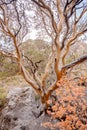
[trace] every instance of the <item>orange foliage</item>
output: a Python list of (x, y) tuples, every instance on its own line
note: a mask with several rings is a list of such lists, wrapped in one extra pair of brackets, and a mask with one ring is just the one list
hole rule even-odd
[[(52, 118), (54, 121), (56, 118), (56, 123), (54, 123), (50, 122), (50, 124), (50, 125), (46, 125), (48, 124), (49, 124), (49, 123), (46, 124), (44, 122), (45, 127), (50, 127), (50, 129), (52, 129), (56, 130), (57, 127), (57, 130), (87, 130), (87, 106), (86, 108), (87, 100), (86, 96), (87, 89), (86, 91), (87, 87), (87, 86), (82, 86), (81, 83), (82, 79), (77, 82), (73, 80), (71, 80), (64, 78), (65, 79), (60, 79), (62, 80), (57, 83), (62, 87), (60, 87), (56, 90), (53, 93), (54, 96), (50, 99), (51, 100), (47, 102), (50, 102), (49, 105), (47, 112)], [(55, 99), (55, 103), (53, 100), (53, 104), (52, 104), (53, 97), (54, 97)], [(80, 82), (80, 86), (79, 84)]]

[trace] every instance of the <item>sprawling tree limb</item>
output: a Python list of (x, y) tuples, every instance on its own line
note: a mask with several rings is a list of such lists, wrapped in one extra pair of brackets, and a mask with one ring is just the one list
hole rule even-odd
[(67, 70), (83, 62), (87, 60), (87, 55), (83, 56), (74, 61), (67, 65), (63, 66), (62, 70)]
[[(22, 59), (20, 51), (18, 48), (17, 43), (15, 35), (14, 37), (11, 38), (13, 38), (14, 46), (15, 46), (18, 57), (18, 60), (19, 66), (21, 69), (22, 74), (25, 79), (34, 89), (41, 97), (42, 92), (41, 94), (41, 88), (36, 85), (35, 85), (34, 81), (35, 82), (33, 78), (31, 77), (29, 73), (25, 68), (23, 65), (22, 61), (21, 57)], [(35, 76), (35, 78), (36, 78), (36, 77)]]
[(35, 81), (32, 81), (31, 77), (25, 67), (21, 64), (22, 74), (24, 78), (33, 88), (39, 95), (40, 97), (42, 95), (41, 88), (38, 87), (34, 82)]

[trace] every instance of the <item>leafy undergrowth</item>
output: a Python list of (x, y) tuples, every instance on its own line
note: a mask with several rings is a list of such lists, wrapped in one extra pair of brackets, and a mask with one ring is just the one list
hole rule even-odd
[[(48, 115), (51, 116), (52, 120), (52, 122), (47, 122), (43, 124), (44, 127), (48, 127), (53, 130), (83, 130), (87, 130), (87, 99), (87, 83), (86, 79), (81, 79), (77, 82), (65, 78), (58, 82), (59, 87), (55, 92), (52, 97), (48, 102), (49, 107), (47, 111)], [(54, 119), (54, 123), (53, 121)]]

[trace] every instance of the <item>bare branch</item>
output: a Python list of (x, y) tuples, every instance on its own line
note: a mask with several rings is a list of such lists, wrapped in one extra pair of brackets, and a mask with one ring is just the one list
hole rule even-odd
[(70, 46), (75, 39), (80, 36), (86, 32), (87, 32), (87, 29), (86, 29), (81, 32), (79, 32), (70, 38), (66, 46), (66, 50), (62, 58), (62, 62), (64, 66), (65, 64), (65, 58), (68, 53)]
[(87, 60), (87, 55), (83, 56), (79, 58), (73, 62), (69, 64), (64, 66), (62, 69), (63, 70), (67, 70), (83, 62)]
[(82, 12), (76, 21), (76, 25), (78, 23), (83, 16), (87, 11), (87, 7), (85, 10), (84, 8)]
[(59, 14), (59, 18), (60, 20), (58, 24), (58, 28), (57, 26), (58, 30), (58, 34), (60, 34), (61, 31), (63, 26), (64, 21), (64, 17), (63, 12), (60, 6), (60, 2), (62, 1), (58, 0), (57, 1), (57, 6)]
[(24, 66), (21, 64), (22, 74), (25, 80), (32, 86), (34, 90), (36, 90), (37, 93), (41, 96), (42, 93), (40, 88), (34, 83), (35, 82), (31, 80), (31, 78), (28, 73)]
[[(21, 55), (25, 58), (31, 63), (32, 67), (30, 67), (30, 69), (32, 73), (34, 80), (37, 82), (38, 86), (41, 86), (41, 81), (37, 73), (38, 70), (38, 64), (43, 61), (41, 60), (37, 62), (33, 63), (33, 61), (31, 59), (29, 59), (30, 58), (24, 55)], [(29, 64), (29, 66), (31, 65)], [(32, 68), (33, 67), (33, 68)]]
[[(44, 12), (48, 17), (50, 17), (47, 13), (42, 10), (40, 9), (42, 17), (42, 22), (43, 20), (44, 27), (48, 35), (53, 39), (53, 37), (52, 33), (50, 33), (46, 25), (45, 18), (43, 15)], [(43, 13), (41, 12), (43, 11)]]
[(49, 13), (51, 17), (52, 25), (56, 34), (57, 32), (58, 34), (57, 25), (55, 21), (53, 13), (50, 7), (45, 4), (43, 0), (39, 0), (38, 2), (35, 0), (31, 0), (34, 2), (39, 6), (47, 10)]
[(70, 0), (70, 1), (67, 0), (64, 10), (64, 14), (66, 18), (66, 16), (69, 18), (72, 16), (75, 10), (75, 7), (80, 4), (83, 0), (78, 0), (74, 1)]
[(17, 60), (17, 56), (9, 52), (6, 52), (2, 50), (0, 50), (0, 52), (1, 54), (6, 56), (7, 57), (11, 57)]
[[(16, 5), (14, 5), (17, 16), (17, 19), (19, 24), (19, 28), (17, 32), (15, 33), (15, 37), (18, 35), (22, 27), (22, 24), (21, 26), (19, 15)], [(15, 4), (16, 4), (16, 3), (15, 2)]]
[(21, 55), (28, 60), (31, 64), (34, 69), (34, 72), (32, 69), (33, 73), (35, 73), (37, 69), (35, 65), (31, 59), (28, 59), (30, 58), (24, 55)]

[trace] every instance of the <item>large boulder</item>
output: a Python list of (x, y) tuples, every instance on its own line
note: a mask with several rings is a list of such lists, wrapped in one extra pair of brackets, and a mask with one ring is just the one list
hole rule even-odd
[(48, 127), (47, 129), (42, 126), (41, 124), (42, 124), (47, 121), (51, 119), (43, 112), (40, 113), (42, 107), (40, 105), (40, 108), (35, 98), (35, 94), (33, 90), (31, 90), (33, 89), (28, 87), (22, 88), (15, 87), (10, 89), (8, 94), (7, 97), (7, 102), (6, 106), (2, 111), (0, 117), (0, 130), (48, 130)]

